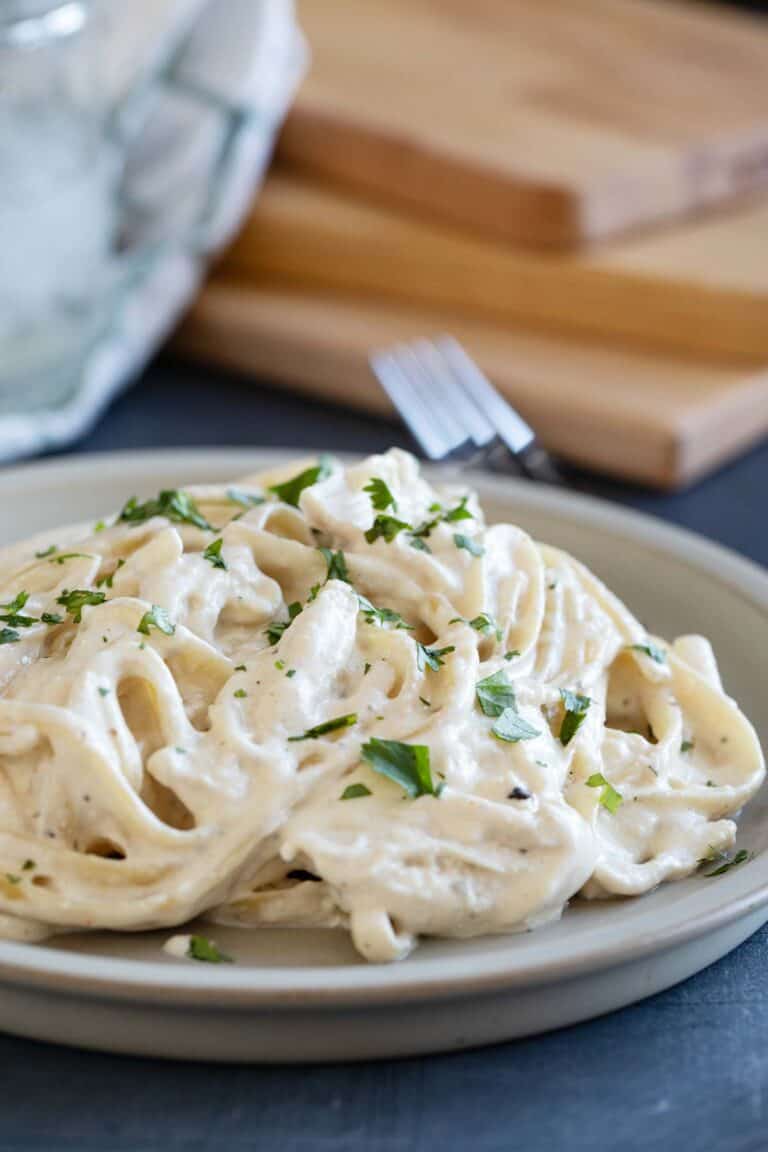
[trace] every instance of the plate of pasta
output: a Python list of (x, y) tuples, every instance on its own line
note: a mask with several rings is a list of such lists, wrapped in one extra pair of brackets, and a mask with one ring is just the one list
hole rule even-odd
[(758, 568), (693, 535), (596, 501), (520, 482), (427, 468), (395, 449), (361, 460), (220, 451), (110, 455), (34, 465), (0, 475), (0, 1025), (22, 1035), (119, 1051), (200, 1059), (302, 1060), (376, 1057), (447, 1049), (507, 1039), (598, 1015), (664, 988), (718, 959), (768, 919), (761, 668), (768, 637), (768, 579)]

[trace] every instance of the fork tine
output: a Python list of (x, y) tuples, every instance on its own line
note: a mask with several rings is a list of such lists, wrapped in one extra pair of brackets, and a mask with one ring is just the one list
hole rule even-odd
[(431, 459), (439, 460), (452, 453), (466, 441), (466, 435), (439, 402), (439, 396), (413, 352), (407, 345), (399, 345), (386, 351), (373, 353), (369, 359), (372, 369), (426, 455)]
[(457, 423), (478, 449), (486, 447), (495, 437), (495, 429), (471, 396), (463, 387), (461, 379), (457, 374), (454, 366), (437, 342), (426, 340), (418, 340), (412, 347), (414, 353), (429, 375), (433, 385), (434, 398), (449, 412), (453, 414)]
[(441, 336), (435, 341), (436, 345), (467, 393), (493, 426), (497, 434), (512, 454), (516, 456), (532, 446), (535, 441), (535, 434), (531, 428), (495, 389), (462, 347), (451, 336)]
[(441, 460), (449, 450), (441, 433), (435, 425), (428, 409), (423, 404), (420, 396), (413, 391), (396, 358), (391, 351), (372, 353), (369, 359), (371, 368), (401, 417), (428, 458), (435, 460)]

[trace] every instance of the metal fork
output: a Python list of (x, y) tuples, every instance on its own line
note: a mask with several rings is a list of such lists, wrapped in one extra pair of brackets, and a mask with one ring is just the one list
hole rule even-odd
[(488, 468), (551, 483), (561, 483), (562, 479), (553, 461), (539, 444), (533, 430), (501, 396), (460, 344), (451, 337), (445, 335), (397, 345), (371, 353), (369, 360), (371, 368), (425, 455), (435, 461), (456, 460), (466, 466)]

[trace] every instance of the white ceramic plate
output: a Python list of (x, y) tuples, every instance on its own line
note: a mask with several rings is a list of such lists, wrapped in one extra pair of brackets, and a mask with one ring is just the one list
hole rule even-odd
[[(34, 947), (0, 941), (0, 1027), (25, 1036), (123, 1052), (193, 1059), (284, 1061), (355, 1059), (438, 1051), (498, 1041), (576, 1022), (636, 1001), (691, 975), (732, 949), (768, 920), (768, 788), (745, 811), (738, 838), (757, 858), (718, 878), (693, 877), (638, 899), (573, 905), (560, 922), (533, 933), (468, 941), (428, 941), (400, 965), (371, 967), (358, 959), (342, 933), (319, 931), (214, 929), (216, 939), (238, 962), (219, 967), (175, 960), (160, 950), (169, 933), (77, 935)], [(750, 563), (697, 537), (617, 507), (519, 482), (474, 476), (489, 519), (517, 521), (536, 536), (574, 552), (623, 597), (652, 631), (666, 635), (699, 630), (712, 638), (726, 684), (765, 737), (768, 727), (762, 696), (763, 666), (768, 645), (768, 575)], [(212, 451), (95, 455), (0, 473), (0, 540), (6, 542), (61, 524), (110, 513), (130, 495), (146, 496), (170, 485), (230, 478), (275, 460), (274, 454)]]

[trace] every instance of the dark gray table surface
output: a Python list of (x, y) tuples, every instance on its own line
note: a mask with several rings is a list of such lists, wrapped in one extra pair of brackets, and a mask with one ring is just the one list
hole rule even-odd
[[(261, 1067), (177, 1064), (74, 1051), (0, 1036), (0, 1152), (133, 1152), (267, 1149), (271, 1152), (402, 1152), (440, 1150), (550, 1152), (554, 1150), (682, 1150), (694, 1152), (743, 1152), (768, 1148), (768, 997), (766, 993), (768, 930), (764, 930), (718, 964), (673, 989), (608, 1017), (541, 1037), (461, 1054), (364, 1065)], [(160, 362), (104, 416), (96, 429), (76, 448), (85, 452), (148, 446), (291, 446), (369, 451), (410, 442), (400, 427), (180, 364)], [(574, 474), (572, 486), (645, 510), (698, 531), (768, 564), (768, 533), (765, 514), (768, 462), (766, 445), (685, 494), (660, 495)]]

